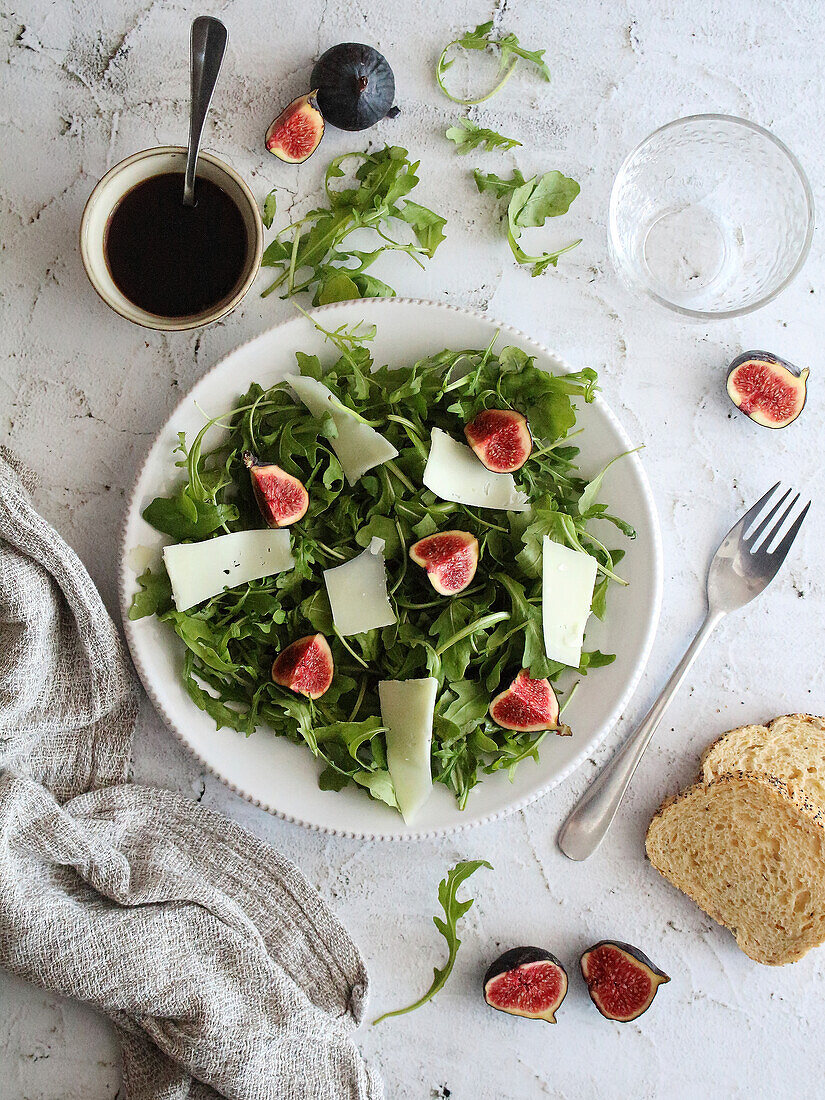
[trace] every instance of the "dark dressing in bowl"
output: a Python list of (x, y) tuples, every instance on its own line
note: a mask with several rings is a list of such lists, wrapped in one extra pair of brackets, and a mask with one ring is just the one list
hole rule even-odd
[(170, 172), (146, 178), (125, 195), (112, 212), (106, 231), (104, 250), (111, 276), (120, 291), (140, 309), (165, 317), (189, 317), (209, 310), (231, 296), (243, 279), (249, 248), (246, 226), (240, 210), (226, 192), (210, 179), (198, 177), (195, 184), (196, 206), (183, 206), (183, 172)]

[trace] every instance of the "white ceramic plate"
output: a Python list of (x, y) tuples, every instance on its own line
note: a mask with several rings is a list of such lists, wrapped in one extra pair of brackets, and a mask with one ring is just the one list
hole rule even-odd
[[(627, 545), (620, 572), (630, 582), (627, 588), (612, 587), (606, 624), (590, 619), (586, 646), (618, 654), (615, 662), (585, 677), (564, 715), (575, 736), (546, 738), (540, 751), (540, 763), (524, 761), (511, 784), (504, 771), (486, 777), (471, 793), (466, 811), (458, 811), (452, 793), (439, 783), (413, 826), (407, 826), (396, 812), (355, 788), (329, 793), (317, 788), (318, 765), (307, 749), (271, 735), (264, 727), (249, 738), (228, 729), (216, 730), (213, 721), (192, 703), (178, 676), (182, 647), (174, 633), (153, 617), (131, 622), (126, 616), (136, 584), (135, 576), (157, 557), (164, 540), (140, 516), (152, 497), (168, 493), (180, 478), (172, 456), (179, 430), (191, 438), (203, 424), (203, 414), (216, 415), (230, 409), (253, 380), (271, 386), (294, 367), (294, 351), (301, 350), (332, 360), (333, 352), (308, 320), (300, 316), (260, 335), (218, 362), (180, 403), (151, 446), (128, 506), (123, 537), (120, 580), (125, 631), (134, 661), (147, 693), (170, 728), (212, 773), (249, 801), (292, 822), (328, 832), (373, 839), (427, 838), (488, 821), (520, 808), (567, 778), (606, 736), (632, 694), (646, 662), (657, 625), (661, 595), (661, 544), (654, 502), (639, 457), (632, 454), (610, 470), (602, 495), (610, 510), (630, 521), (639, 533), (632, 543), (612, 529), (611, 545)], [(373, 351), (376, 363), (405, 364), (446, 348), (485, 348), (498, 328), (504, 342), (517, 344), (536, 357), (539, 366), (559, 373), (571, 368), (521, 332), (476, 313), (439, 303), (399, 299), (342, 302), (314, 313), (326, 328), (366, 321), (378, 325)], [(600, 399), (578, 410), (582, 474), (592, 476), (612, 457), (634, 446), (604, 401)]]

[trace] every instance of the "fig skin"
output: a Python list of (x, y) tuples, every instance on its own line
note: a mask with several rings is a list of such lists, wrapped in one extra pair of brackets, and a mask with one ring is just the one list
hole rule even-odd
[(325, 123), (316, 98), (316, 91), (297, 98), (271, 123), (266, 134), (265, 143), (268, 151), (286, 163), (304, 163), (314, 152), (320, 143), (324, 133)]
[(332, 125), (343, 130), (358, 131), (371, 127), (391, 112), (395, 91), (395, 80), (393, 72), (385, 57), (372, 47), (361, 43), (342, 43), (328, 49), (316, 62), (311, 75), (311, 86), (317, 89), (318, 104), (325, 119)]
[[(590, 997), (596, 1007), (605, 1018), (619, 1022), (629, 1022), (636, 1019), (648, 1010), (654, 999), (659, 986), (670, 981), (670, 977), (652, 963), (647, 955), (639, 949), (622, 941), (602, 940), (585, 950), (581, 955), (580, 964), (582, 975), (587, 985)], [(637, 1004), (625, 1012), (611, 1011), (602, 998), (611, 993), (610, 988), (602, 996), (597, 988), (598, 982), (593, 973), (593, 956), (603, 948), (608, 948), (619, 953), (625, 966), (630, 966), (649, 980), (636, 992)]]
[[(548, 679), (530, 679), (529, 669), (522, 669), (509, 687), (495, 696), (490, 705), (489, 712), (493, 721), (502, 728), (526, 732), (535, 732), (554, 729), (559, 730), (559, 706), (552, 686)], [(510, 703), (510, 714), (505, 713)]]
[(262, 463), (250, 452), (243, 452), (243, 462), (249, 471), (253, 491), (261, 514), (269, 528), (279, 528), (289, 526), (299, 521), (306, 513), (309, 503), (309, 495), (302, 482), (276, 465)]
[(310, 699), (320, 698), (329, 688), (334, 676), (334, 664), (331, 650), (324, 635), (319, 633), (298, 639), (285, 648), (276, 658), (272, 667), (271, 677), (274, 682)]
[[(428, 535), (410, 547), (409, 556), (417, 564), (424, 568), (434, 589), (441, 595), (455, 595), (464, 590), (471, 584), (476, 572), (479, 556), (479, 546), (476, 538), (468, 532), (451, 530)], [(460, 571), (464, 569), (467, 573), (462, 577), (451, 576), (451, 567)]]
[(489, 409), (480, 411), (464, 429), (469, 445), (485, 467), (493, 472), (510, 473), (517, 471), (526, 463), (532, 451), (532, 438), (526, 418), (520, 413), (514, 410)]
[(773, 429), (785, 428), (799, 417), (806, 403), (807, 397), (807, 382), (810, 372), (808, 368), (799, 371), (791, 365), (766, 352), (755, 351), (745, 353), (734, 360), (728, 371), (726, 388), (729, 396), (736, 407), (757, 424)]
[[(538, 1019), (556, 1024), (556, 1013), (564, 1000), (568, 989), (568, 976), (560, 961), (551, 953), (539, 947), (527, 946), (510, 949), (498, 957), (488, 968), (483, 978), (483, 992), (486, 1003), (496, 1010), (529, 1019)], [(549, 999), (545, 997), (545, 1003), (537, 1005), (535, 1011), (524, 1005), (520, 1007), (512, 1003), (508, 1005), (496, 1003), (496, 980), (504, 974), (511, 974), (523, 968), (525, 979), (531, 970), (541, 970), (546, 966), (552, 968), (559, 977), (559, 990)], [(524, 999), (529, 998), (531, 993), (528, 982), (524, 981), (521, 988), (514, 991), (515, 998), (521, 993)]]

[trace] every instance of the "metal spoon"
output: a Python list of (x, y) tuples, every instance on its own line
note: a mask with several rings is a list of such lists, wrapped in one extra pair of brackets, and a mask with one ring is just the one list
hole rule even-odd
[(191, 94), (190, 109), (190, 121), (187, 158), (185, 172), (183, 202), (185, 206), (195, 206), (194, 189), (197, 161), (202, 132), (226, 48), (228, 33), (223, 23), (213, 17), (201, 16), (194, 20), (191, 27), (190, 44)]

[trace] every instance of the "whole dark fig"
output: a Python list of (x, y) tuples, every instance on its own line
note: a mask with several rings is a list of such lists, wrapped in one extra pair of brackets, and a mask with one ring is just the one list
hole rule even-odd
[(345, 130), (356, 131), (370, 127), (388, 114), (392, 108), (395, 91), (394, 75), (385, 57), (371, 46), (358, 43), (342, 43), (327, 50), (316, 63), (311, 74), (310, 86), (316, 90), (317, 101), (325, 120), (334, 126)]

